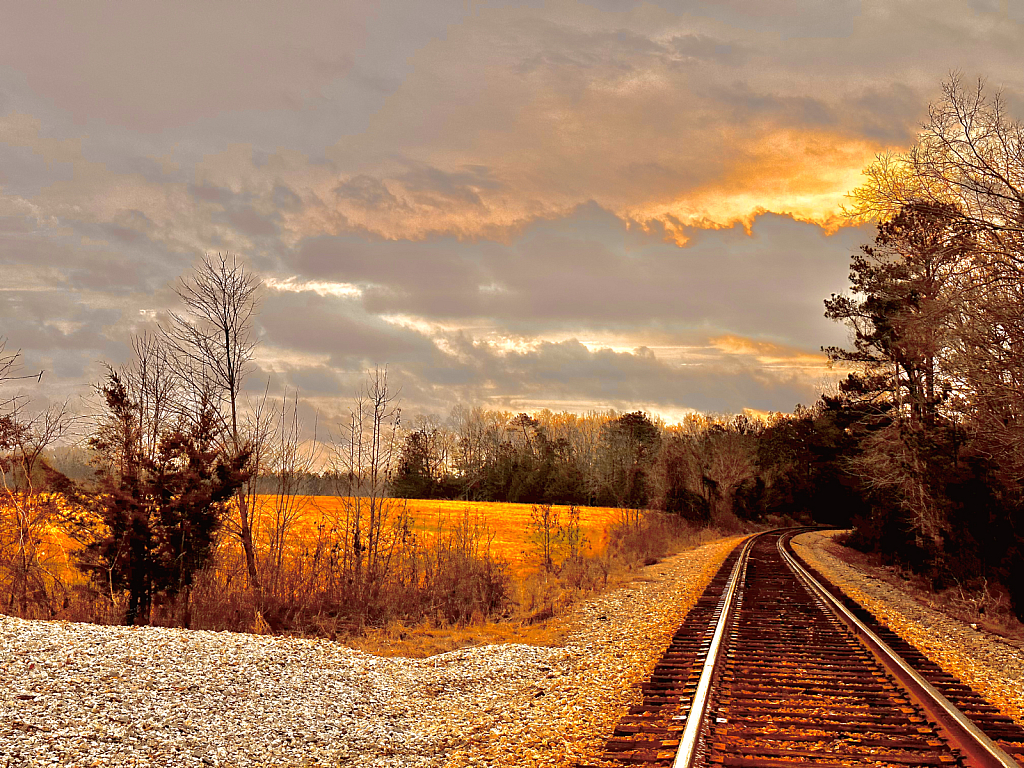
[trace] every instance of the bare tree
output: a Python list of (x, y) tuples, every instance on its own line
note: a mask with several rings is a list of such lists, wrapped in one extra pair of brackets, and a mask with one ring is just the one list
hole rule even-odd
[(604, 412), (591, 411), (584, 415), (561, 412), (556, 414), (543, 411), (535, 415), (554, 441), (564, 440), (569, 447), (568, 453), (575, 469), (584, 480), (584, 485), (588, 488), (595, 489), (600, 485), (597, 473), (602, 430), (604, 424), (617, 416), (614, 411)]
[(22, 419), (17, 415), (5, 418), (0, 430), (0, 532), (0, 569), (7, 571), (8, 578), (1, 580), (8, 588), (7, 610), (12, 613), (16, 608), (23, 617), (28, 613), (30, 591), (34, 596), (34, 602), (48, 606), (51, 586), (60, 586), (60, 580), (45, 562), (47, 553), (43, 534), (54, 521), (58, 512), (56, 501), (46, 490), (46, 483), (40, 483), (39, 467), (44, 452), (69, 434), (75, 420), (68, 403), (55, 404), (30, 419)]
[[(218, 254), (214, 257), (206, 255), (190, 274), (180, 279), (176, 291), (185, 308), (184, 313), (171, 313), (171, 322), (162, 332), (174, 353), (181, 378), (195, 387), (194, 397), (201, 401), (213, 397), (222, 421), (223, 447), (235, 456), (251, 450), (246, 437), (240, 429), (240, 393), (245, 376), (251, 371), (258, 340), (254, 327), (262, 281), (234, 256)], [(237, 497), (238, 519), (238, 536), (244, 552), (250, 585), (257, 590), (261, 589), (250, 518), (251, 512), (247, 495), (241, 492)]]
[[(6, 353), (6, 347), (7, 339), (0, 337), (0, 386), (10, 381), (34, 379), (39, 383), (44, 371), (29, 375), (18, 375), (21, 358), (21, 350), (11, 353)], [(16, 410), (20, 400), (19, 396), (0, 397), (0, 414), (4, 411)]]
[(497, 423), (493, 418), (494, 414), (479, 407), (470, 409), (458, 404), (452, 411), (450, 419), (457, 438), (455, 457), (455, 464), (464, 484), (464, 496), (468, 501), (474, 498), (477, 488), (484, 475), (486, 466), (492, 454), (491, 448), (504, 437), (504, 424)]
[(1024, 413), (1024, 265), (1024, 124), (1012, 118), (1001, 95), (987, 93), (983, 81), (966, 88), (956, 73), (943, 85), (941, 98), (930, 105), (928, 117), (909, 153), (881, 156), (867, 171), (868, 182), (853, 193), (852, 214), (890, 219), (909, 207), (927, 211), (938, 218), (944, 218), (970, 233), (971, 248), (958, 259), (956, 282), (950, 285), (947, 319), (946, 349), (942, 350), (949, 388), (960, 396), (954, 401), (969, 404), (965, 416), (991, 444), (988, 448), (1024, 468), (1022, 417)]
[(140, 448), (144, 457), (150, 459), (155, 458), (160, 436), (181, 415), (182, 383), (175, 370), (172, 350), (161, 336), (149, 332), (145, 332), (131, 338), (133, 360), (122, 372), (122, 376), (129, 388), (134, 394), (139, 412)]
[(400, 411), (397, 394), (389, 389), (386, 368), (377, 368), (370, 376), (363, 392), (356, 397), (347, 423), (342, 425), (340, 439), (335, 440), (334, 451), (335, 472), (343, 502), (348, 569), (352, 576), (356, 595), (366, 605), (372, 604), (388, 575), (395, 548), (401, 537), (405, 511), (405, 503), (386, 496), (386, 485), (399, 459), (401, 444), (399, 439)]
[(942, 547), (942, 535), (949, 531), (941, 500), (936, 497), (934, 486), (928, 482), (928, 467), (923, 452), (917, 442), (921, 434), (902, 429), (897, 422), (867, 435), (860, 453), (848, 459), (848, 464), (870, 491), (886, 495), (897, 503), (906, 516), (908, 525), (918, 544), (939, 552)]
[[(8, 572), (0, 581), (9, 591), (7, 602), (8, 613), (18, 609), (23, 616), (27, 615), (30, 590), (47, 603), (49, 585), (59, 582), (45, 564), (45, 549), (39, 548), (43, 541), (41, 534), (54, 518), (56, 507), (39, 483), (39, 466), (44, 452), (68, 433), (74, 420), (67, 402), (54, 405), (32, 417), (25, 417), (25, 401), (20, 395), (0, 397), (0, 570)], [(23, 379), (41, 380), (42, 372), (31, 375), (19, 375), (21, 352), (6, 353), (6, 339), (0, 338), (0, 384)]]
[[(14, 372), (20, 356), (20, 351), (9, 354), (6, 353), (6, 339), (0, 339), (0, 384), (4, 383), (14, 378)], [(5, 411), (12, 407), (15, 403), (15, 398), (11, 397), (7, 397), (6, 399), (0, 398), (0, 409)]]
[(289, 403), (287, 395), (283, 396), (279, 407), (274, 410), (275, 427), (272, 437), (269, 468), (272, 483), (268, 497), (265, 523), (267, 546), (264, 564), (270, 564), (269, 591), (280, 595), (290, 539), (297, 527), (310, 510), (313, 500), (303, 490), (302, 481), (317, 468), (320, 456), (315, 423), (311, 440), (305, 442), (302, 438), (303, 426), (298, 411), (297, 391)]
[(527, 529), (531, 541), (534, 545), (540, 558), (542, 568), (547, 574), (557, 570), (555, 559), (563, 528), (560, 518), (560, 510), (549, 504), (532, 505)]
[(1019, 253), (1020, 236), (1024, 234), (1024, 126), (1010, 117), (1001, 94), (987, 95), (983, 81), (979, 79), (974, 88), (965, 88), (955, 72), (942, 86), (942, 98), (930, 104), (928, 119), (923, 125), (915, 145), (906, 154), (881, 154), (866, 171), (867, 183), (853, 192), (850, 214), (888, 220), (910, 205), (950, 207), (976, 230), (994, 234), (993, 246), (1010, 245)]

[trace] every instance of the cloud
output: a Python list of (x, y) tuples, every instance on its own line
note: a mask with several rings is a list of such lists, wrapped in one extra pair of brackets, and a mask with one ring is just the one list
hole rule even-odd
[(562, 218), (531, 224), (508, 244), (440, 238), (418, 243), (376, 240), (350, 235), (316, 237), (300, 243), (282, 267), (316, 278), (362, 287), (360, 300), (368, 313), (413, 316), (440, 323), (495, 324), (514, 333), (531, 334), (570, 330), (670, 329), (678, 332), (698, 328), (756, 336), (806, 348), (841, 342), (833, 325), (822, 317), (821, 299), (845, 287), (849, 255), (868, 234), (867, 228), (844, 229), (831, 236), (815, 225), (767, 214), (756, 217), (748, 233), (740, 226), (717, 230), (686, 229), (687, 247), (665, 241), (663, 233), (632, 225), (592, 203)]
[[(206, 13), (200, 29), (188, 6), (167, 13), (159, 25), (145, 22), (146, 8), (72, 24), (41, 9), (25, 14), (8, 32), (11, 94), (18, 107), (45, 115), (46, 128), (20, 126), (18, 142), (74, 170), (74, 180), (60, 177), (39, 203), (57, 215), (111, 219), (113, 205), (126, 205), (149, 217), (178, 248), (272, 249), (263, 239), (278, 235), (289, 244), (318, 234), (367, 233), (395, 239), (508, 237), (537, 218), (558, 218), (589, 199), (622, 217), (662, 226), (679, 238), (685, 226), (730, 226), (767, 210), (833, 226), (843, 197), (878, 150), (906, 146), (938, 82), (958, 61), (989, 72), (999, 85), (1021, 92), (1020, 72), (1007, 64), (1017, 20), (981, 5), (966, 13), (960, 5), (918, 2), (866, 8), (851, 2), (824, 12), (812, 3), (780, 2), (763, 5), (698, 3), (685, 6), (552, 4), (542, 8), (503, 2), (467, 14), (442, 3), (406, 9), (409, 17), (333, 6), (320, 15), (253, 13), (236, 29), (230, 4)], [(45, 44), (61, 49), (60, 68), (24, 44), (30, 29), (51, 25)], [(23, 156), (5, 172), (21, 180), (37, 171)], [(184, 29), (191, 30), (189, 54), (170, 55)], [(131, 45), (116, 45), (131, 26)], [(371, 54), (363, 42), (382, 42)]]
[(288, 350), (307, 356), (276, 368), (296, 386), (303, 370), (310, 381), (356, 386), (359, 372), (386, 363), (417, 408), (442, 410), (460, 400), (513, 408), (528, 402), (580, 402), (595, 407), (654, 407), (677, 413), (684, 409), (738, 410), (789, 410), (798, 402), (810, 402), (827, 369), (819, 346), (845, 341), (845, 330), (823, 318), (821, 299), (844, 286), (849, 254), (863, 232), (845, 229), (831, 236), (815, 225), (767, 214), (755, 219), (749, 234), (742, 228), (693, 232), (688, 245), (682, 248), (590, 204), (562, 219), (534, 224), (507, 245), (446, 239), (417, 243), (371, 240), (357, 237), (319, 238), (299, 246), (287, 266), (310, 279), (271, 280), (261, 319), (271, 350)]
[(6, 20), (1, 59), (25, 73), (31, 86), (71, 110), (78, 122), (107, 121), (153, 133), (201, 117), (256, 108), (295, 109), (321, 94), (333, 78), (346, 73), (352, 62), (344, 55), (346, 36), (355, 32), (333, 3), (320, 4), (321, 24), (312, 25), (299, 14), (279, 13), (272, 5), (237, 7), (228, 2), (214, 8), (185, 5), (162, 9), (140, 6), (100, 5), (87, 9), (73, 4), (32, 6)]
[(309, 391), (326, 407), (376, 362), (390, 362), (411, 402), (442, 403), (458, 397), (493, 403), (654, 403), (666, 408), (785, 408), (809, 397), (822, 344), (843, 343), (844, 330), (822, 318), (822, 298), (845, 287), (848, 255), (873, 233), (842, 225), (837, 208), (877, 150), (907, 147), (940, 81), (952, 68), (988, 76), (1013, 110), (1024, 104), (1024, 78), (1019, 67), (1020, 13), (999, 3), (922, 0), (883, 4), (773, 0), (769, 2), (504, 2), (464, 4), (425, 0), (390, 4), (321, 4), (288, 14), (268, 5), (89, 6), (34, 5), (0, 27), (0, 249), (3, 333), (66, 384), (95, 375), (99, 360), (123, 360), (128, 333), (175, 301), (169, 286), (202, 252), (240, 252), (267, 279), (260, 372)]
[[(798, 402), (811, 402), (817, 397), (817, 380), (789, 372), (772, 372), (733, 361), (697, 365), (673, 364), (660, 359), (645, 347), (624, 353), (604, 348), (590, 349), (574, 339), (556, 343), (543, 341), (532, 348), (519, 351), (503, 349), (463, 336), (450, 338), (450, 351), (429, 361), (417, 361), (388, 368), (392, 383), (403, 388), (403, 398), (408, 408), (421, 412), (443, 412), (460, 402), (482, 403), (494, 408), (520, 410), (558, 403), (577, 411), (613, 407), (622, 410), (645, 408), (656, 412), (677, 413), (694, 410), (730, 413), (749, 407), (761, 410), (790, 410)], [(358, 384), (358, 375), (351, 378), (353, 392)], [(311, 366), (310, 373), (322, 370)]]
[(291, 352), (310, 353), (329, 366), (342, 370), (359, 370), (379, 364), (391, 363), (402, 365), (414, 359), (430, 359), (437, 351), (435, 345), (424, 336), (386, 322), (362, 311), (348, 299), (322, 295), (311, 292), (278, 292), (264, 301), (259, 320), (267, 346)]

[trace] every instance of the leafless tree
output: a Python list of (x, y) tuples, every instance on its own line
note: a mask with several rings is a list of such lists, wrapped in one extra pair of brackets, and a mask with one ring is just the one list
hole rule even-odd
[[(9, 354), (6, 353), (6, 339), (0, 339), (0, 385), (13, 378), (15, 368), (20, 356), (20, 351)], [(9, 396), (5, 398), (0, 396), (0, 411), (5, 411), (14, 405), (15, 399)]]
[(267, 471), (272, 484), (259, 511), (263, 513), (263, 527), (266, 532), (266, 551), (263, 559), (266, 588), (280, 597), (291, 538), (298, 527), (311, 511), (314, 502), (302, 487), (303, 479), (318, 468), (320, 453), (315, 423), (312, 439), (303, 440), (303, 425), (299, 416), (297, 393), (289, 400), (286, 394), (273, 412), (274, 430), (271, 438)]
[(973, 88), (964, 87), (959, 74), (953, 74), (942, 86), (942, 97), (929, 106), (929, 113), (915, 144), (907, 154), (882, 154), (866, 172), (868, 182), (852, 194), (851, 213), (886, 220), (912, 204), (951, 207), (977, 230), (994, 233), (996, 246), (1008, 235), (1019, 255), (1019, 238), (1024, 232), (1024, 126), (1010, 117), (1000, 93), (989, 96), (981, 79)]
[(453, 409), (450, 420), (456, 437), (455, 466), (461, 476), (465, 488), (464, 494), (467, 499), (473, 499), (478, 485), (485, 474), (485, 467), (497, 458), (502, 444), (506, 441), (513, 415), (506, 412), (486, 410), (480, 407), (466, 408), (459, 405)]
[[(10, 381), (35, 379), (39, 383), (44, 371), (29, 375), (19, 375), (19, 365), (21, 361), (21, 350), (11, 353), (6, 352), (7, 339), (0, 337), (0, 386)], [(17, 395), (11, 396), (0, 396), (0, 414), (9, 411), (16, 411), (21, 399)]]
[(560, 510), (549, 504), (534, 504), (531, 509), (528, 525), (529, 536), (540, 558), (542, 570), (548, 574), (557, 570), (555, 558), (562, 526), (560, 519)]
[[(0, 396), (0, 570), (7, 571), (7, 577), (0, 581), (9, 591), (6, 597), (8, 613), (18, 609), (22, 616), (27, 615), (30, 590), (40, 596), (42, 603), (47, 603), (48, 588), (58, 580), (46, 567), (41, 534), (54, 517), (56, 510), (55, 503), (39, 484), (38, 470), (42, 456), (47, 449), (64, 438), (72, 426), (74, 418), (67, 402), (56, 404), (33, 416), (25, 416), (26, 401), (18, 395)], [(19, 366), (22, 352), (6, 353), (6, 339), (0, 339), (0, 384), (23, 379), (41, 380), (42, 372), (32, 375), (20, 375)]]
[(970, 233), (971, 247), (956, 264), (956, 278), (946, 293), (955, 299), (946, 304), (947, 333), (942, 337), (946, 347), (934, 354), (945, 366), (946, 381), (956, 396), (948, 402), (964, 404), (968, 412), (962, 415), (990, 444), (990, 448), (1024, 469), (1024, 288), (1024, 145), (1024, 124), (1012, 118), (1000, 93), (989, 94), (981, 80), (969, 88), (956, 73), (943, 84), (941, 97), (932, 104), (914, 147), (905, 154), (880, 156), (867, 171), (868, 182), (853, 193), (852, 214), (889, 220), (911, 206), (952, 220)]
[(457, 448), (457, 440), (455, 434), (444, 428), (438, 419), (431, 417), (420, 417), (416, 418), (412, 429), (419, 432), (423, 435), (427, 445), (427, 468), (429, 476), (433, 478), (441, 478), (454, 472), (454, 458)]
[(542, 411), (536, 415), (553, 441), (563, 440), (569, 447), (569, 454), (579, 474), (588, 488), (596, 488), (599, 482), (596, 473), (598, 463), (597, 459), (600, 448), (602, 425), (619, 415), (614, 411), (601, 412), (591, 411), (584, 415), (561, 412)]
[(30, 591), (35, 596), (33, 601), (41, 605), (49, 605), (50, 587), (60, 586), (60, 580), (46, 562), (49, 552), (42, 535), (59, 513), (56, 499), (46, 491), (46, 483), (40, 484), (39, 467), (44, 452), (69, 434), (75, 420), (67, 401), (54, 405), (31, 418), (24, 419), (18, 414), (6, 418), (0, 432), (0, 494), (0, 569), (8, 571), (8, 578), (1, 580), (10, 591), (7, 597), (7, 610), (12, 613), (16, 608), (22, 616), (28, 615)]
[(162, 336), (147, 332), (132, 337), (131, 344), (133, 355), (132, 362), (123, 370), (122, 375), (130, 390), (134, 393), (139, 412), (140, 446), (143, 457), (151, 459), (155, 458), (160, 436), (181, 413), (182, 382), (176, 374), (173, 357), (173, 351)]
[(347, 422), (341, 426), (341, 433), (334, 443), (334, 466), (345, 516), (346, 560), (354, 583), (356, 596), (371, 604), (387, 576), (395, 548), (403, 534), (403, 522), (406, 518), (404, 502), (386, 496), (386, 486), (400, 453), (400, 411), (397, 394), (389, 389), (387, 369), (378, 367), (369, 377), (364, 390), (356, 397)]
[(942, 535), (946, 530), (946, 520), (941, 501), (935, 497), (933, 485), (928, 482), (928, 467), (916, 442), (917, 434), (900, 428), (899, 424), (895, 423), (867, 435), (862, 451), (848, 460), (848, 465), (862, 480), (869, 489), (895, 499), (905, 512), (912, 532), (920, 544), (941, 550)]
[[(176, 291), (184, 307), (184, 312), (171, 314), (171, 321), (163, 330), (163, 336), (173, 351), (180, 378), (195, 388), (194, 397), (201, 401), (213, 397), (222, 420), (224, 448), (235, 456), (252, 450), (246, 436), (240, 428), (241, 390), (246, 375), (251, 372), (258, 339), (254, 329), (254, 322), (259, 304), (261, 281), (234, 256), (218, 254), (214, 257), (206, 255), (189, 274), (180, 279)], [(238, 520), (238, 536), (244, 552), (250, 585), (257, 591), (261, 588), (252, 534), (250, 502), (245, 494), (237, 496)]]

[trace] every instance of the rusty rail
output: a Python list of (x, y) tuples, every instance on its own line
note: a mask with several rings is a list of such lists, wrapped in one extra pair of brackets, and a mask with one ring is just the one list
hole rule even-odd
[[(1024, 765), (1008, 753), (1024, 755), (1024, 731), (961, 683), (935, 667), (924, 675), (889, 647), (900, 643), (882, 640), (885, 628), (870, 629), (849, 607), (784, 548), (791, 533), (778, 531), (753, 537), (730, 556), (675, 637), (644, 689), (644, 703), (622, 719), (595, 766), (652, 765), (665, 767), (724, 766), (759, 768), (958, 766), (965, 768), (1016, 768)], [(959, 710), (950, 698), (969, 708), (969, 715)]]

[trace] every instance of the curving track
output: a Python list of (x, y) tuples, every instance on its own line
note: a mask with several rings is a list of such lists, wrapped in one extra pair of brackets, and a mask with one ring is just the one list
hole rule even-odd
[(621, 720), (597, 765), (707, 766), (750, 768), (961, 766), (968, 768), (1024, 766), (1024, 731), (969, 689), (874, 622), (871, 617), (802, 567), (786, 549), (793, 531), (756, 535), (729, 557), (675, 636), (644, 689), (644, 702)]

